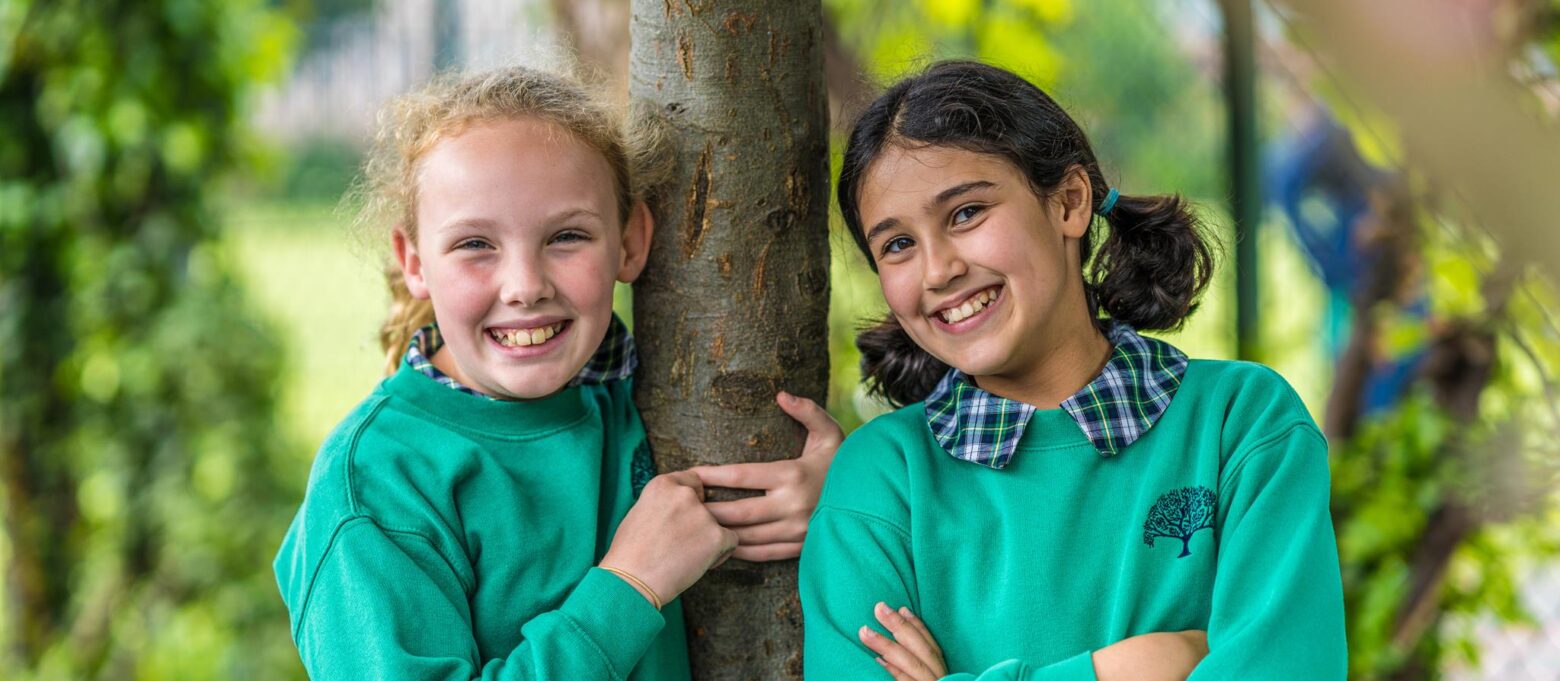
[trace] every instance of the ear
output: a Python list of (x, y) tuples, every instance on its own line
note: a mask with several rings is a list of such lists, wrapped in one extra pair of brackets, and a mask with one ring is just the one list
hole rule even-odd
[(1080, 240), (1086, 232), (1093, 217), (1092, 204), (1092, 186), (1087, 174), (1081, 166), (1074, 166), (1069, 170), (1052, 195), (1054, 202), (1053, 206), (1064, 237)]
[(639, 277), (645, 266), (654, 230), (654, 217), (645, 201), (635, 201), (630, 210), (630, 214), (623, 231), (620, 265), (617, 274), (617, 280), (624, 283), (631, 283)]
[(392, 231), (392, 244), (394, 256), (401, 269), (403, 280), (413, 298), (427, 300), (429, 296), (426, 280), (421, 270), (421, 261), (416, 249), (415, 240), (409, 236), (401, 225), (397, 225)]

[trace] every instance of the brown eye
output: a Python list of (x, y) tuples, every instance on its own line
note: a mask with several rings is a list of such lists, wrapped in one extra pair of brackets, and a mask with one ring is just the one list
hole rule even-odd
[(883, 244), (882, 251), (883, 255), (897, 253), (910, 246), (915, 242), (907, 237), (901, 236), (889, 239)]
[(979, 215), (980, 211), (983, 210), (984, 206), (976, 205), (967, 205), (956, 210), (953, 215), (953, 220), (955, 224), (960, 224), (968, 221)]

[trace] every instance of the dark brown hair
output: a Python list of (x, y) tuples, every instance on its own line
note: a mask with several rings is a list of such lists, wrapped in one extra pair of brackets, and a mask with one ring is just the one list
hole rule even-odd
[[(858, 204), (859, 184), (875, 159), (888, 147), (946, 146), (998, 156), (1009, 161), (1023, 173), (1037, 196), (1046, 197), (1075, 169), (1082, 169), (1092, 185), (1091, 207), (1098, 213), (1110, 190), (1088, 140), (1079, 125), (1045, 92), (1009, 71), (976, 62), (945, 60), (892, 86), (864, 110), (853, 127), (845, 152), (837, 190), (840, 209), (852, 236), (875, 271), (876, 265), (866, 241)], [(1102, 322), (1101, 314), (1143, 330), (1176, 330), (1194, 310), (1213, 273), (1213, 250), (1201, 234), (1200, 222), (1179, 195), (1138, 196), (1122, 194), (1102, 219), (1110, 228), (1096, 250), (1095, 220), (1080, 241), (1080, 256), (1085, 265), (1084, 288), (1090, 310)], [(924, 400), (949, 367), (916, 345), (891, 315), (858, 334), (863, 376), (870, 390), (898, 406)]]

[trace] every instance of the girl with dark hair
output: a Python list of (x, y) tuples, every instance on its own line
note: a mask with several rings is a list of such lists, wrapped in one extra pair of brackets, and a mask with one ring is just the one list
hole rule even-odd
[(1139, 331), (1179, 329), (1211, 277), (1213, 254), (1179, 196), (1127, 196), (1109, 187), (1083, 131), (1048, 95), (1012, 73), (979, 63), (945, 61), (892, 87), (865, 111), (850, 135), (838, 186), (839, 205), (851, 233), (878, 275), (891, 315), (858, 338), (869, 386), (901, 409), (859, 428), (839, 450), (809, 530), (800, 568), (809, 679), (892, 677), (976, 679), (1343, 679), (1346, 663), (1340, 572), (1330, 517), (1326, 442), (1293, 389), (1271, 369), (1246, 362), (1195, 360)]

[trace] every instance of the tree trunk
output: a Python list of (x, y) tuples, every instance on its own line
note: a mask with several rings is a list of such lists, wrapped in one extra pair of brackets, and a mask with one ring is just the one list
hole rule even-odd
[[(828, 381), (827, 100), (824, 89), (820, 2), (634, 0), (631, 23), (630, 96), (665, 116), (675, 135), (676, 171), (660, 193), (655, 237), (646, 274), (634, 287), (635, 331), (642, 353), (635, 394), (660, 468), (672, 471), (692, 465), (787, 458), (798, 454), (805, 432), (774, 405), (775, 392), (782, 389), (823, 402)], [(801, 679), (801, 615), (795, 587), (796, 563), (754, 564), (731, 561), (702, 580), (683, 598), (695, 679)]]

